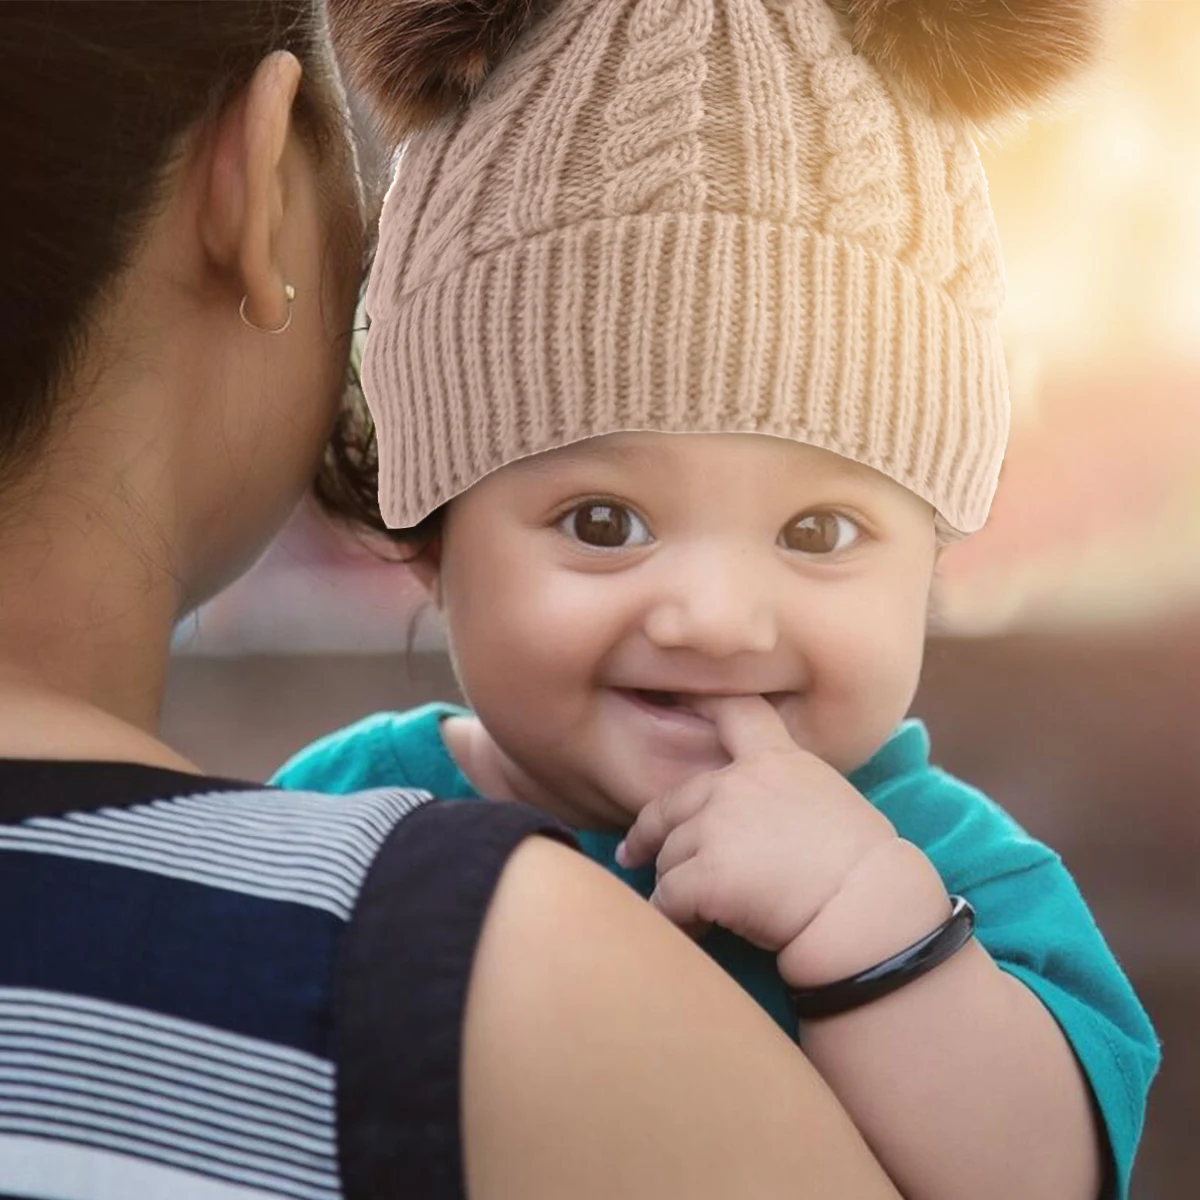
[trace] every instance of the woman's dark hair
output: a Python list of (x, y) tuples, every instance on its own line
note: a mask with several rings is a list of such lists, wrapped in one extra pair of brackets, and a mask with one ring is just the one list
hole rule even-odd
[(296, 106), (297, 120), (320, 155), (345, 138), (331, 82), (319, 0), (89, 0), (85, 2), (4, 0), (0, 5), (0, 395), (0, 484), (10, 480), (37, 450), (51, 427), (60, 390), (78, 365), (93, 311), (128, 265), (142, 231), (160, 199), (160, 185), (186, 133), (203, 119), (215, 117), (245, 86), (263, 57), (276, 50), (290, 50), (303, 63), (304, 74)]

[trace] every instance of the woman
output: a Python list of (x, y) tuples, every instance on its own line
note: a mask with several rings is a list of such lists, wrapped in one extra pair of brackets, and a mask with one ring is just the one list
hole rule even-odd
[(311, 0), (227, 3), (6, 3), (0, 10), (3, 393), (0, 440), (0, 1194), (36, 1198), (418, 1197), (896, 1196), (855, 1130), (802, 1056), (776, 1054), (777, 1031), (691, 946), (632, 895), (564, 847), (548, 821), (517, 806), (426, 803), (398, 791), (329, 801), (207, 777), (159, 740), (155, 731), (174, 623), (253, 562), (306, 488), (330, 431), (344, 374), (364, 226), (338, 87)]

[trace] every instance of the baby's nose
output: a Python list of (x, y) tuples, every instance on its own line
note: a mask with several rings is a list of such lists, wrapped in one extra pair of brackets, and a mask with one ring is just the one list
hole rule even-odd
[(742, 653), (767, 653), (777, 648), (778, 627), (770, 592), (756, 572), (739, 563), (727, 559), (704, 570), (675, 569), (646, 613), (645, 632), (649, 640), (661, 648), (689, 648), (710, 657), (723, 658)]

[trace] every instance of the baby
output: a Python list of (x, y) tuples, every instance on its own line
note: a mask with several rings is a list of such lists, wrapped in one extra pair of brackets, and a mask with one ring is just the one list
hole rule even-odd
[[(398, 2), (333, 6), (335, 38), (397, 136), (442, 100), (452, 106), (407, 141), (381, 219), (363, 382), (379, 431), (381, 509), (443, 615), (467, 710), (441, 705), (371, 717), (304, 750), (276, 778), (284, 786), (334, 792), (389, 785), (535, 804), (575, 828), (584, 849), (690, 932), (805, 1049), (907, 1196), (1123, 1196), (1158, 1055), (1154, 1033), (1062, 863), (982, 795), (932, 766), (924, 728), (905, 718), (919, 678), (931, 585), (940, 548), (984, 523), (1005, 446), (1008, 396), (997, 325), (1003, 279), (984, 178), (966, 124), (1036, 95), (1094, 33), (1086, 4), (1026, 30), (986, 5), (825, 4), (824, 0), (561, 0), (531, 23), (473, 25), (460, 6)], [(1000, 56), (961, 76), (964, 31)], [(1028, 77), (1025, 49), (1039, 52), (1043, 76)], [(925, 13), (911, 32), (899, 8)]]

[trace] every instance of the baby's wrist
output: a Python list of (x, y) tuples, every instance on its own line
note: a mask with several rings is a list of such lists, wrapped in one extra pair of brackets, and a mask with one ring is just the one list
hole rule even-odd
[(778, 953), (777, 965), (784, 982), (794, 989), (812, 988), (851, 976), (888, 958), (915, 943), (946, 919), (951, 906), (943, 881), (926, 856), (912, 843), (896, 838), (880, 844), (849, 873), (838, 890), (798, 936)]

